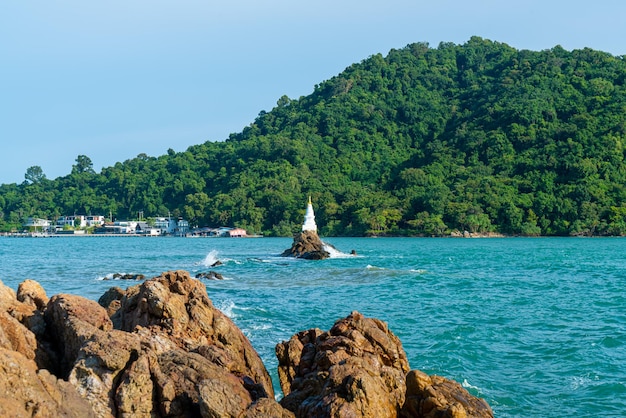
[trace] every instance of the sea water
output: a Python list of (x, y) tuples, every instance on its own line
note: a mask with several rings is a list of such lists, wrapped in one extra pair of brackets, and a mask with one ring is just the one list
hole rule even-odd
[(355, 311), (384, 320), (403, 343), (411, 368), (457, 380), (471, 393), (487, 400), (498, 417), (626, 416), (626, 238), (493, 238), (489, 239), (433, 238), (324, 238), (337, 249), (329, 260), (313, 261), (299, 260), (277, 256), (292, 244), (289, 238), (134, 238), (96, 237), (20, 238), (0, 237), (0, 279), (14, 290), (26, 277), (40, 282), (49, 296), (59, 293), (73, 293), (96, 300), (110, 287), (136, 285), (135, 281), (112, 280), (115, 273), (155, 276), (164, 271), (183, 269), (192, 274), (216, 270), (225, 280), (204, 280), (210, 299), (243, 330), (263, 359), (279, 392), (274, 345), (309, 327), (328, 330), (335, 321)]

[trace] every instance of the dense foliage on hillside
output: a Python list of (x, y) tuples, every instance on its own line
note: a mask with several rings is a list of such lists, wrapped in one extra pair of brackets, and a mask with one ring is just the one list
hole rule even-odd
[(140, 156), (95, 173), (87, 156), (78, 157), (70, 175), (49, 181), (37, 166), (28, 170), (24, 184), (0, 185), (0, 228), (17, 228), (26, 216), (50, 218), (64, 214), (102, 214), (120, 219), (136, 217), (140, 210), (146, 217), (171, 214), (187, 218), (192, 225), (232, 225), (257, 233), (289, 235), (301, 224), (307, 196), (312, 195), (322, 235), (406, 234), (442, 235), (454, 230), (532, 235), (626, 234), (626, 165), (624, 161), (626, 133), (626, 59), (590, 49), (567, 51), (558, 46), (541, 52), (517, 50), (506, 45), (474, 37), (463, 45), (441, 44), (435, 49), (421, 42), (366, 59), (316, 87), (311, 95), (295, 100), (283, 96), (271, 112), (262, 112), (252, 124), (223, 142), (208, 142), (158, 157)]

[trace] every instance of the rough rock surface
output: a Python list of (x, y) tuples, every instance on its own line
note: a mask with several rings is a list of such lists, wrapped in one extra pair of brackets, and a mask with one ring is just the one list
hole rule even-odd
[(287, 257), (293, 257), (314, 260), (319, 260), (328, 258), (331, 254), (325, 249), (325, 245), (321, 240), (315, 231), (303, 231), (294, 235), (294, 240), (291, 247), (283, 252), (281, 255)]
[[(87, 417), (93, 415), (91, 407), (68, 382), (58, 379), (47, 370), (40, 367), (40, 362), (49, 364), (49, 357), (43, 354), (35, 333), (42, 335), (45, 327), (41, 313), (36, 313), (34, 306), (20, 301), (14, 291), (0, 282), (0, 417)], [(45, 292), (38, 295), (46, 300)], [(24, 286), (28, 287), (33, 283), (28, 283)], [(32, 326), (36, 332), (30, 331)]]
[(406, 399), (401, 416), (406, 418), (413, 417), (435, 418), (440, 417), (456, 418), (475, 417), (493, 417), (493, 412), (487, 403), (482, 399), (472, 396), (457, 382), (436, 375), (430, 376), (418, 370), (411, 370), (406, 378), (407, 386)]
[(360, 313), (354, 312), (349, 316), (336, 322), (329, 332), (313, 329), (296, 334), (288, 341), (277, 344), (276, 351), (279, 362), (279, 374), (280, 384), (285, 396), (281, 401), (282, 405), (299, 417), (428, 417), (493, 417), (492, 411), (485, 402), (471, 395), (457, 383), (437, 376), (430, 377), (418, 371), (410, 371), (406, 355), (399, 340), (382, 321), (363, 317)]
[[(259, 417), (263, 416), (290, 417), (294, 416), (275, 401), (271, 379), (258, 355), (242, 332), (225, 316), (212, 306), (203, 284), (185, 272), (169, 272), (126, 290), (112, 289), (99, 300), (106, 308), (95, 302), (78, 296), (62, 294), (53, 296), (39, 312), (37, 301), (47, 300), (44, 293), (22, 298), (28, 303), (21, 302), (12, 290), (0, 283), (0, 416), (167, 417), (207, 416)], [(27, 327), (32, 323), (39, 327), (36, 334)]]
[(288, 341), (277, 345), (276, 351), (279, 362), (279, 376), (281, 387), (285, 395), (280, 403), (299, 417), (379, 417), (397, 417), (404, 400), (405, 390), (405, 376), (409, 369), (407, 358), (398, 338), (388, 330), (386, 324), (381, 321), (363, 317), (359, 312), (353, 312), (350, 316), (335, 323), (328, 333), (314, 329), (297, 334)]

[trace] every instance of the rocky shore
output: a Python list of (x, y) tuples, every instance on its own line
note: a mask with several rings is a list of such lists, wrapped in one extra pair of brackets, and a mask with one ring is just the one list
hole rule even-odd
[(329, 331), (314, 329), (300, 332), (276, 346), (280, 384), (284, 397), (277, 402), (269, 374), (256, 351), (238, 327), (211, 303), (203, 283), (183, 271), (172, 271), (125, 289), (111, 288), (96, 302), (76, 295), (59, 294), (49, 298), (39, 283), (29, 280), (22, 282), (16, 291), (0, 283), (0, 416), (29, 417), (373, 417), (493, 417), (492, 411), (485, 401), (471, 395), (456, 382), (410, 369), (405, 353), (399, 340), (381, 320), (365, 317), (356, 311), (337, 321)]

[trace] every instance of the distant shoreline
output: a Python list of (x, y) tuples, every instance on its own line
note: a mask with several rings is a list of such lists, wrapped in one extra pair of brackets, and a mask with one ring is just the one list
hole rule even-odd
[(168, 235), (164, 236), (160, 235), (124, 234), (52, 234), (30, 233), (0, 233), (0, 237), (13, 238), (73, 238), (96, 237), (134, 238), (209, 238), (213, 239), (222, 238), (259, 238), (264, 237), (261, 235), (248, 235), (244, 237), (229, 237), (207, 236), (184, 236)]

